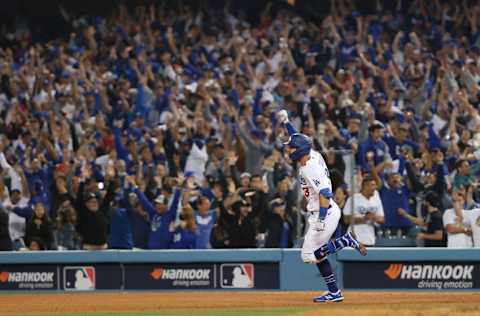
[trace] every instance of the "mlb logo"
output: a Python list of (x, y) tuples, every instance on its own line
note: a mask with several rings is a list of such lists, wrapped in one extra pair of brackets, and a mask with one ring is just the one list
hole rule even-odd
[(95, 268), (91, 266), (79, 266), (77, 267), (64, 267), (63, 272), (64, 289), (67, 291), (90, 291), (95, 289)]
[(253, 264), (222, 264), (220, 267), (220, 272), (221, 288), (254, 288), (254, 268)]

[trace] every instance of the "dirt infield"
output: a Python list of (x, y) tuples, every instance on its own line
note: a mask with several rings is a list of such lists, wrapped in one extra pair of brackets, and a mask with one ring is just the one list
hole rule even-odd
[(464, 292), (447, 293), (429, 292), (356, 292), (346, 291), (344, 303), (314, 304), (310, 299), (318, 293), (308, 292), (172, 292), (98, 293), (10, 294), (0, 295), (0, 315), (61, 315), (67, 313), (83, 313), (108, 312), (132, 312), (140, 315), (144, 312), (156, 312), (161, 315), (162, 311), (191, 310), (191, 314), (203, 315), (200, 311), (215, 310), (219, 312), (230, 310), (245, 311), (244, 315), (249, 315), (248, 310), (265, 310), (264, 315), (268, 315), (270, 310), (288, 308), (288, 313), (301, 316), (310, 315), (328, 315), (328, 311), (337, 316), (352, 315), (356, 316), (369, 315), (407, 315), (411, 316), (430, 315), (441, 316), (466, 315), (471, 316), (480, 315), (480, 293)]

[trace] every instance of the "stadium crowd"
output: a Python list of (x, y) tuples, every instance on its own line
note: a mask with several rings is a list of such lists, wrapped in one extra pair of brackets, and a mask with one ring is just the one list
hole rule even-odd
[[(2, 30), (3, 47), (0, 51), (0, 167), (0, 249), (160, 249), (293, 247), (302, 213), (302, 200), (295, 168), (283, 153), (282, 143), (286, 135), (275, 114), (286, 108), (295, 126), (313, 139), (315, 148), (325, 154), (334, 186), (335, 199), (342, 209), (344, 229), (352, 228), (363, 243), (373, 247), (378, 237), (412, 236), (425, 246), (480, 247), (480, 221), (478, 176), (480, 172), (480, 29), (480, 5), (475, 1), (376, 1), (370, 9), (358, 8), (353, 0), (331, 1), (329, 11), (320, 16), (302, 14), (288, 6), (269, 3), (253, 19), (226, 2), (225, 7), (170, 6), (148, 4), (129, 8), (121, 4), (108, 16), (77, 16), (62, 10), (65, 19), (75, 31), (63, 38), (35, 41), (27, 22)], [(358, 186), (350, 184), (350, 176), (354, 177)], [(358, 167), (352, 170), (352, 156)]]

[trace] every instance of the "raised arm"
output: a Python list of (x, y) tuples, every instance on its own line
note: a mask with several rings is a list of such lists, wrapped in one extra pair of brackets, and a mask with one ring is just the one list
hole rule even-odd
[(286, 110), (281, 110), (281, 111), (277, 113), (277, 117), (280, 123), (282, 123), (285, 128), (287, 129), (289, 136), (292, 136), (293, 134), (297, 134), (298, 132), (291, 122), (289, 121), (288, 114)]
[(110, 203), (112, 202), (115, 196), (115, 191), (116, 187), (114, 182), (113, 181), (109, 181), (109, 183), (107, 187), (107, 192), (102, 202), (101, 207), (100, 209), (106, 212), (109, 210)]
[(177, 214), (178, 208), (181, 201), (182, 193), (183, 190), (180, 188), (176, 188), (174, 191), (173, 199), (170, 207), (168, 211), (168, 213), (172, 219), (176, 219), (175, 218)]
[(392, 47), (394, 53), (396, 53), (400, 51), (400, 41), (404, 34), (401, 30), (400, 32), (397, 33), (394, 39), (394, 41)]
[(120, 123), (116, 123), (113, 130), (114, 130), (114, 141), (118, 157), (118, 159), (128, 161), (128, 152), (122, 142), (121, 137)]
[(145, 209), (148, 213), (151, 219), (156, 213), (156, 210), (154, 206), (148, 199), (145, 195), (143, 191), (141, 191), (138, 187), (134, 186), (133, 192), (136, 194), (141, 204)]
[(22, 207), (16, 207), (12, 209), (12, 213), (13, 212), (19, 216), (24, 218), (28, 221), (32, 216), (33, 215), (33, 211), (32, 208), (28, 207), (20, 208)]

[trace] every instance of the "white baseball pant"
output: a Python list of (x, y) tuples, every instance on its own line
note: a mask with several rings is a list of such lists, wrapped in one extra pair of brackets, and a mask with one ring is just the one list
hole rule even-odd
[(331, 201), (331, 206), (328, 211), (325, 220), (324, 230), (320, 230), (321, 225), (318, 219), (318, 212), (311, 212), (308, 219), (309, 227), (307, 232), (305, 235), (301, 255), (302, 260), (306, 263), (316, 263), (317, 259), (313, 252), (329, 242), (337, 227), (341, 216), (341, 211), (338, 205), (333, 201)]

